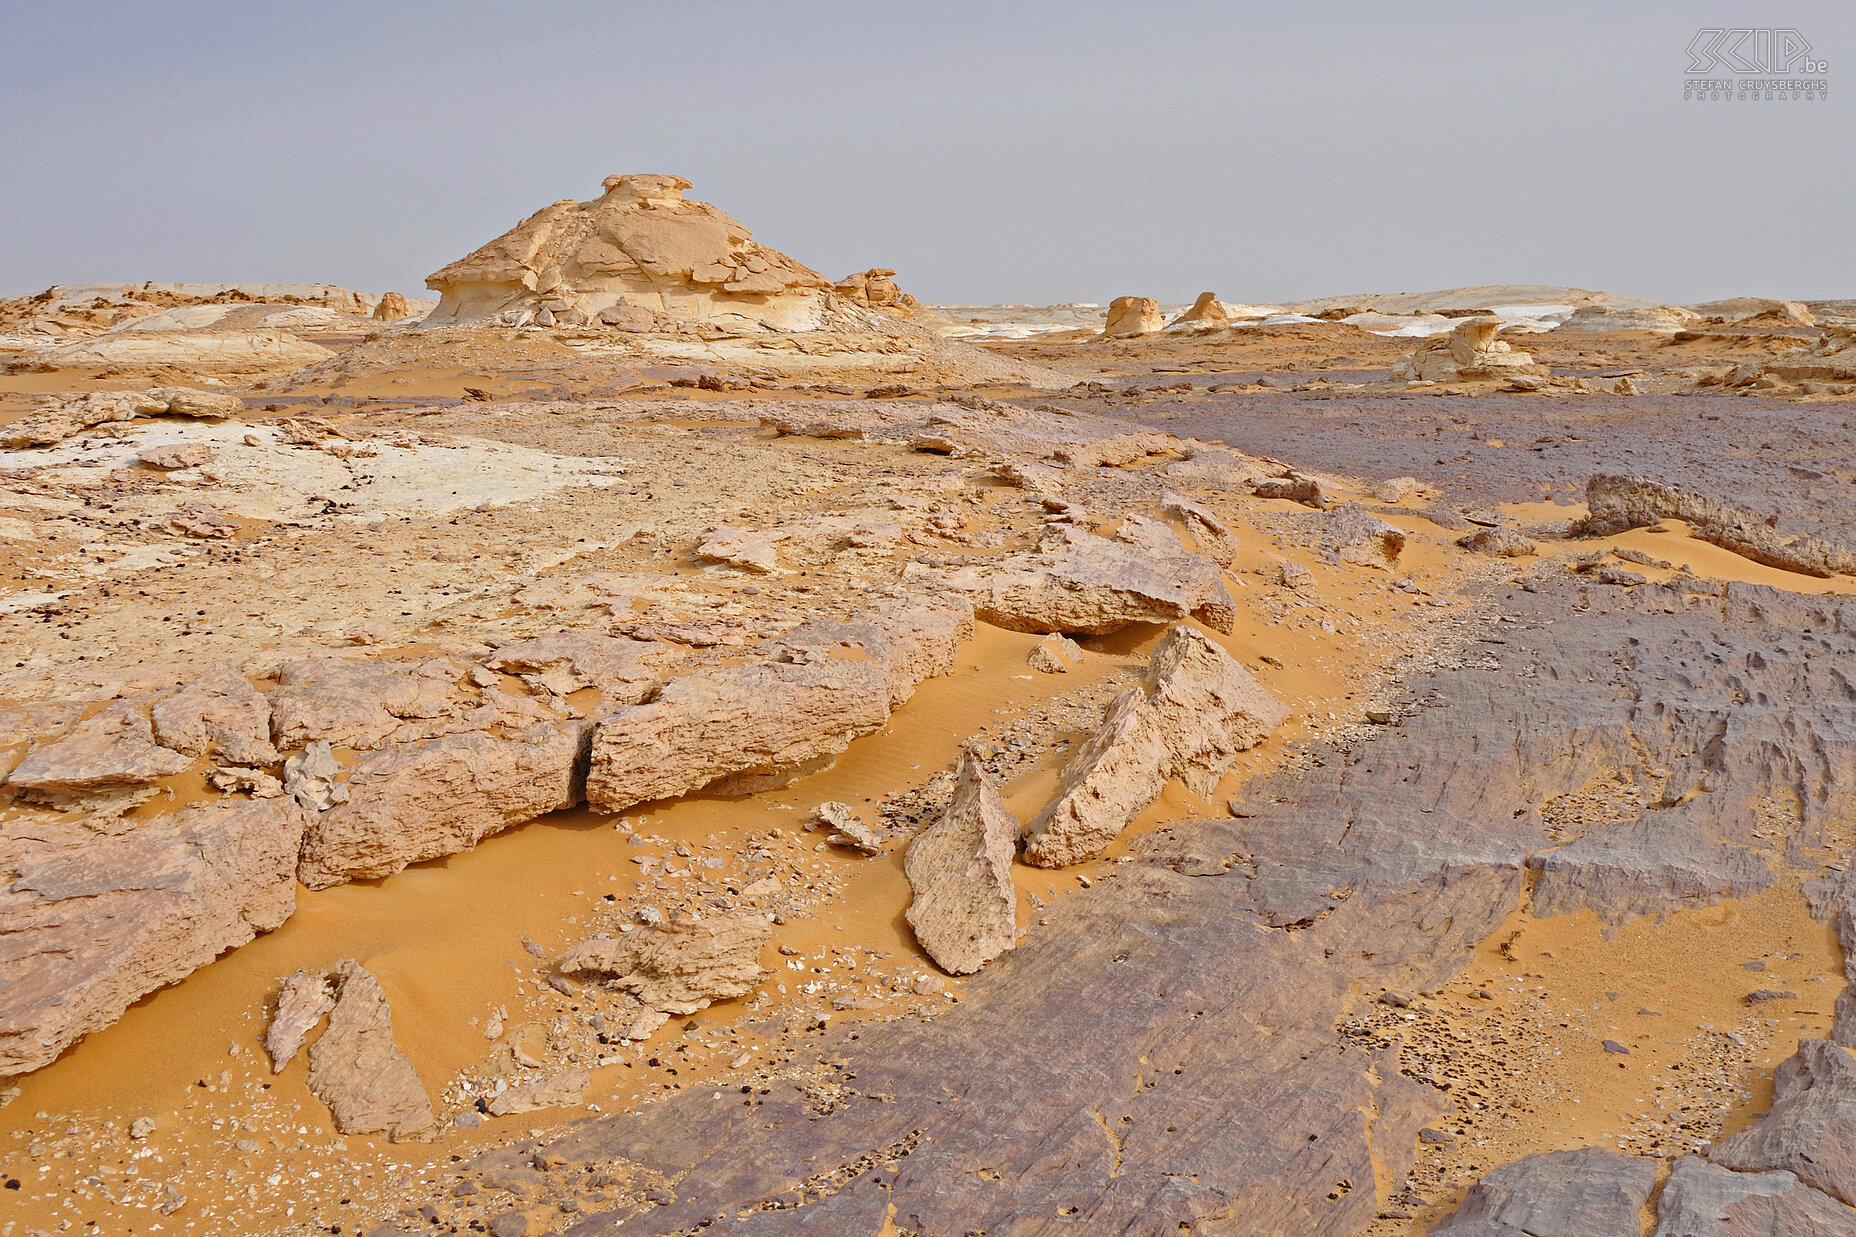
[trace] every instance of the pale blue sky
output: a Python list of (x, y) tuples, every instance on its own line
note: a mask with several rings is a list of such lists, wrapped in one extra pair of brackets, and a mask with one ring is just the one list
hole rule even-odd
[[(1204, 288), (1241, 302), (1501, 282), (1569, 283), (1685, 302), (1730, 294), (1855, 297), (1856, 4), (1405, 4), (849, 3), (113, 3), (0, 1), (0, 296), (93, 279), (324, 281), (367, 289), (421, 290), (424, 276), (558, 197), (591, 198), (611, 171), (677, 172), (770, 244), (833, 276), (880, 264), (929, 301), (1185, 300)], [(1684, 103), (1685, 49), (1701, 26), (1796, 27), (1828, 63), (1829, 101)]]

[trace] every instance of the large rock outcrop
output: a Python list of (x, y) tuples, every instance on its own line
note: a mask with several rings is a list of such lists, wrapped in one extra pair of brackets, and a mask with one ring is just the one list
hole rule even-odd
[(1016, 893), (1010, 870), (1021, 829), (973, 752), (964, 751), (959, 764), (953, 796), (939, 820), (911, 841), (904, 866), (913, 896), (905, 916), (923, 948), (941, 968), (953, 974), (971, 974), (1014, 945)]
[(1843, 574), (1856, 576), (1856, 552), (1807, 534), (1788, 538), (1770, 522), (1745, 509), (1640, 476), (1597, 474), (1588, 479), (1586, 492), (1589, 515), (1574, 526), (1574, 535), (1607, 536), (1633, 528), (1651, 526), (1666, 518), (1686, 521), (1693, 536), (1767, 566), (1822, 578)]
[(1181, 625), (1172, 629), (1151, 654), (1144, 688), (1130, 688), (1112, 703), (1102, 725), (1065, 767), (1055, 799), (1027, 826), (1026, 862), (1043, 867), (1064, 867), (1098, 856), (1138, 813), (1154, 801), (1169, 778), (1179, 777), (1195, 795), (1208, 796), (1240, 752), (1264, 740), (1290, 713), (1239, 664), (1199, 631)]
[(17, 796), (61, 809), (94, 810), (126, 807), (148, 796), (157, 780), (180, 772), (192, 764), (192, 758), (156, 742), (150, 716), (136, 702), (120, 701), (77, 725), (68, 735), (30, 751), (9, 776), (5, 786)]
[(1112, 300), (1107, 315), (1104, 330), (1105, 337), (1126, 337), (1154, 333), (1164, 328), (1165, 320), (1154, 298), (1123, 296)]
[(1590, 1148), (1531, 1155), (1495, 1169), (1473, 1185), (1456, 1213), (1432, 1231), (1462, 1237), (1545, 1237), (1546, 1233), (1568, 1237), (1601, 1237), (1638, 1232), (1638, 1216), (1656, 1183), (1657, 1171), (1653, 1161)]
[(858, 622), (821, 621), (792, 630), (771, 659), (671, 679), (649, 701), (615, 710), (594, 730), (586, 788), (587, 803), (596, 810), (617, 813), (635, 804), (711, 788), (723, 794), (786, 783), (831, 761), (854, 739), (878, 729), (923, 679), (951, 671), (956, 648), (972, 634), (972, 608), (960, 597), (908, 595)]
[(0, 1076), (22, 1073), (47, 1064), (82, 1035), (113, 1023), (135, 1001), (286, 921), (296, 906), (295, 864), (309, 815), (288, 800), (203, 805), (102, 836), (76, 830), (51, 839), (20, 837), (0, 839)]
[(748, 229), (713, 205), (682, 198), (690, 182), (677, 176), (635, 174), (607, 176), (602, 196), (587, 202), (562, 200), (537, 212), (507, 233), (429, 276), (427, 285), (441, 294), (440, 304), (425, 321), (429, 325), (492, 319), (567, 325), (600, 323), (637, 330), (660, 330), (683, 324), (711, 324), (734, 330), (811, 330), (823, 325), (830, 280), (781, 253), (754, 242)]

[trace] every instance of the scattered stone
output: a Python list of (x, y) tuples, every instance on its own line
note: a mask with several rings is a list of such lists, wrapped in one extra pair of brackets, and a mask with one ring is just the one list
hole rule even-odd
[(632, 993), (649, 1010), (665, 1016), (692, 1014), (718, 1000), (740, 996), (752, 990), (767, 974), (758, 961), (761, 949), (771, 937), (772, 925), (760, 914), (743, 914), (645, 927), (618, 937), (597, 936), (570, 949), (555, 962), (556, 969), (565, 975), (598, 980), (614, 989)]
[(139, 1116), (130, 1123), (129, 1130), (129, 1138), (136, 1140), (143, 1140), (153, 1134), (157, 1128), (155, 1120), (148, 1116)]
[(1602, 1041), (1603, 1051), (1608, 1054), (1621, 1055), (1630, 1055), (1630, 1050), (1625, 1046), (1614, 1040), (1606, 1039)]
[(511, 1087), (491, 1099), (488, 1105), (490, 1116), (502, 1116), (526, 1113), (546, 1108), (561, 1107), (580, 1104), (591, 1081), (590, 1071), (580, 1067), (566, 1067), (543, 1079)]
[(1304, 565), (1293, 561), (1286, 561), (1277, 565), (1277, 584), (1298, 593), (1310, 594), (1318, 591), (1318, 583), (1312, 571)]
[(868, 855), (880, 854), (882, 838), (847, 805), (835, 800), (819, 804), (805, 826), (806, 829), (825, 828), (831, 830), (826, 839), (832, 845), (854, 848)]
[(1758, 989), (1748, 994), (1744, 999), (1747, 1004), (1754, 1005), (1779, 1000), (1798, 1000), (1797, 992), (1786, 990)]
[(911, 901), (906, 916), (924, 950), (949, 974), (971, 974), (1011, 947), (1016, 939), (1016, 893), (1010, 870), (1020, 833), (1019, 822), (1006, 807), (975, 753), (967, 748), (960, 758), (953, 797), (938, 821), (910, 842), (904, 868), (911, 888)]
[(1260, 498), (1288, 500), (1321, 510), (1329, 508), (1335, 500), (1320, 479), (1292, 471), (1283, 476), (1256, 480), (1253, 484), (1253, 494)]

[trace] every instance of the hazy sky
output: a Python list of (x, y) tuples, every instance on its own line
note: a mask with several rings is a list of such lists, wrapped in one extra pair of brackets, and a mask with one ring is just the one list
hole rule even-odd
[[(1207, 288), (1238, 302), (1504, 282), (1566, 283), (1685, 302), (1733, 294), (1856, 298), (1856, 4), (1441, 4), (833, 3), (379, 3), (0, 2), (0, 296), (87, 280), (322, 281), (371, 290), (421, 291), (424, 276), (557, 198), (591, 198), (616, 170), (679, 173), (769, 244), (834, 277), (874, 265), (896, 267), (903, 287), (932, 302), (1098, 300), (1137, 293), (1180, 302)], [(1683, 101), (1686, 49), (1702, 26), (1796, 28), (1827, 63), (1828, 101)]]

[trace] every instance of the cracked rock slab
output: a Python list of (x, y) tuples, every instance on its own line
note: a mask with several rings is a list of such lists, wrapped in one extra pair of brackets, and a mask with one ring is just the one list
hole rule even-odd
[(328, 1017), (328, 1027), (309, 1050), (308, 1086), (330, 1110), (336, 1127), (343, 1134), (384, 1133), (395, 1142), (418, 1135), (436, 1124), (431, 1102), (414, 1067), (395, 1042), (387, 999), (376, 978), (357, 962), (345, 959), (333, 969), (337, 997)]

